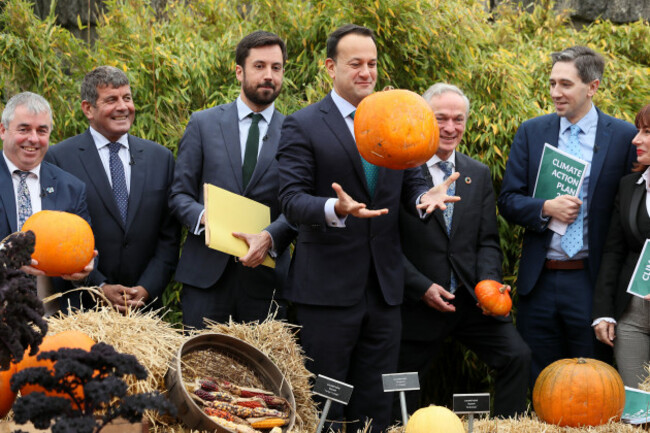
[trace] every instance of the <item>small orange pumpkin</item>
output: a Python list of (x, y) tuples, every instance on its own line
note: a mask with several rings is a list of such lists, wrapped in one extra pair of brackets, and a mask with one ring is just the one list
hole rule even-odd
[(428, 104), (419, 94), (406, 90), (397, 89), (374, 93), (364, 98), (357, 108), (354, 118), (354, 129), (356, 142), (359, 152), (364, 159), (372, 164), (393, 169), (403, 169), (420, 166), (431, 158), (438, 149), (439, 137), (439, 131), (436, 119), (432, 110)]
[(4, 418), (8, 414), (12, 407), (16, 397), (16, 393), (12, 392), (10, 388), (10, 381), (14, 373), (16, 373), (16, 364), (11, 363), (9, 369), (7, 370), (0, 371), (0, 418)]
[(22, 231), (31, 231), (36, 235), (35, 250), (31, 257), (39, 262), (35, 268), (43, 271), (49, 276), (59, 276), (81, 272), (94, 256), (94, 237), (90, 225), (82, 218), (72, 213), (48, 210), (44, 210), (34, 214), (27, 219), (22, 227)]
[[(47, 360), (38, 360), (37, 357), (40, 353), (58, 350), (62, 348), (77, 348), (89, 351), (95, 343), (88, 335), (80, 331), (72, 330), (67, 330), (59, 333), (45, 336), (39, 348), (39, 352), (33, 356), (29, 356), (27, 350), (22, 361), (17, 364), (16, 370), (21, 371), (26, 368), (39, 367), (44, 367), (49, 368), (53, 373), (54, 362)], [(66, 394), (47, 391), (39, 385), (25, 385), (20, 389), (21, 395), (25, 396), (33, 392), (43, 392), (49, 396), (56, 396), (70, 398)], [(76, 388), (75, 395), (80, 401), (83, 400), (83, 389)]]
[(539, 418), (548, 423), (566, 427), (593, 426), (604, 424), (611, 420), (618, 421), (623, 411), (625, 403), (625, 390), (621, 377), (615, 369), (606, 363), (594, 359), (584, 358), (561, 359), (546, 367), (539, 375), (534, 386), (533, 395), (533, 406)]
[(506, 316), (510, 313), (512, 306), (512, 301), (510, 295), (511, 287), (494, 280), (482, 280), (475, 286), (475, 293), (479, 304), (486, 313), (497, 316)]

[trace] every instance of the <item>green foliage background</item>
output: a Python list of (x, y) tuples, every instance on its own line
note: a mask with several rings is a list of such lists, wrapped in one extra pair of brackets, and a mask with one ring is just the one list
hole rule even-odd
[[(422, 93), (433, 82), (446, 81), (463, 88), (473, 104), (462, 150), (489, 165), (497, 193), (499, 189), (511, 141), (519, 124), (525, 119), (553, 111), (547, 85), (551, 52), (573, 45), (587, 45), (603, 53), (608, 60), (605, 77), (594, 101), (606, 113), (629, 120), (650, 98), (650, 26), (642, 20), (625, 26), (599, 21), (579, 30), (572, 26), (566, 15), (552, 11), (552, 1), (544, 2), (530, 12), (504, 8), (491, 15), (478, 0), (214, 0), (170, 1), (165, 11), (157, 14), (145, 0), (109, 0), (94, 43), (77, 39), (56, 24), (54, 15), (39, 21), (25, 0), (1, 0), (0, 6), (0, 108), (12, 94), (27, 90), (43, 94), (52, 104), (55, 120), (52, 144), (81, 132), (88, 126), (80, 108), (79, 85), (85, 73), (101, 63), (123, 68), (129, 74), (138, 112), (132, 133), (159, 142), (175, 151), (191, 112), (233, 100), (240, 92), (234, 73), (234, 47), (242, 36), (259, 28), (275, 32), (287, 41), (289, 55), (283, 91), (276, 105), (285, 115), (322, 98), (330, 90), (330, 81), (324, 69), (326, 35), (343, 23), (352, 22), (374, 28), (378, 41), (380, 71), (377, 89), (389, 85)], [(438, 403), (446, 403), (452, 391), (475, 391), (492, 383), (486, 368), (470, 352), (449, 344), (434, 373)], [(521, 230), (499, 219), (506, 281), (516, 286), (517, 262), (520, 251)], [(166, 301), (171, 306), (177, 302), (178, 287), (168, 289)]]

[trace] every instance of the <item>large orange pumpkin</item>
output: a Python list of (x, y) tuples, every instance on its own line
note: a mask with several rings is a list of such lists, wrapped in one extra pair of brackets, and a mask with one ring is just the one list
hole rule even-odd
[(404, 169), (418, 166), (426, 162), (434, 155), (438, 148), (439, 138), (439, 130), (433, 111), (425, 100), (416, 93), (406, 90), (397, 89), (374, 93), (364, 98), (357, 108), (354, 118), (354, 128), (356, 143), (361, 156), (367, 161), (376, 165), (393, 169)]
[(12, 392), (10, 388), (10, 382), (11, 378), (16, 371), (16, 364), (11, 363), (8, 370), (0, 371), (0, 418), (4, 417), (8, 414), (12, 407), (17, 393)]
[(475, 293), (479, 304), (486, 313), (498, 316), (506, 316), (510, 313), (512, 306), (512, 301), (509, 294), (511, 290), (510, 287), (494, 280), (482, 280), (475, 286)]
[(606, 423), (610, 420), (619, 421), (625, 405), (625, 389), (621, 378), (617, 371), (609, 365), (598, 360), (586, 358), (560, 359), (549, 365), (541, 372), (536, 381), (533, 392), (533, 405), (536, 413), (545, 422), (562, 426), (574, 427), (583, 426), (596, 426)]
[(49, 276), (58, 276), (81, 272), (93, 257), (94, 249), (94, 236), (90, 226), (83, 218), (71, 213), (58, 211), (44, 210), (30, 216), (22, 227), (22, 231), (31, 230), (36, 235), (35, 250), (31, 257), (39, 262), (36, 268), (43, 271)]
[[(41, 353), (51, 351), (55, 351), (62, 348), (77, 348), (89, 351), (95, 343), (88, 335), (80, 331), (73, 330), (69, 330), (54, 334), (45, 336), (39, 348), (39, 352), (33, 356), (29, 356), (27, 351), (22, 361), (17, 364), (16, 370), (21, 371), (26, 368), (39, 367), (46, 367), (53, 371), (54, 362), (47, 360), (37, 360), (37, 356)], [(20, 389), (21, 395), (25, 396), (33, 392), (43, 392), (49, 396), (70, 397), (65, 394), (47, 391), (43, 388), (37, 385), (25, 385)], [(77, 389), (75, 394), (79, 400), (83, 400), (83, 389)]]

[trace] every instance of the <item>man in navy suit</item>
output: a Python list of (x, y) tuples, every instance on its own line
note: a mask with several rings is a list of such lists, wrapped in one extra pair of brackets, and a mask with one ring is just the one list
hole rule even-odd
[[(276, 307), (283, 305), (280, 290), (283, 265), (289, 258), (288, 246), (295, 236), (295, 231), (281, 213), (278, 198), (277, 163), (275, 159), (281, 126), (284, 116), (275, 109), (274, 102), (282, 87), (286, 50), (284, 41), (275, 34), (263, 31), (257, 31), (244, 37), (236, 48), (236, 78), (241, 84), (240, 96), (234, 102), (193, 113), (179, 145), (176, 171), (169, 202), (174, 216), (189, 229), (175, 278), (183, 284), (181, 296), (184, 324), (198, 328), (204, 327), (204, 317), (218, 322), (263, 320), (271, 313), (276, 313), (278, 318), (284, 317), (286, 309)], [(270, 208), (272, 223), (259, 233), (233, 233), (249, 245), (248, 253), (242, 257), (235, 257), (206, 247), (204, 236), (204, 199), (203, 186), (206, 182), (266, 205)], [(260, 265), (268, 254), (278, 257), (276, 270)]]
[[(600, 84), (604, 68), (604, 58), (587, 47), (577, 46), (552, 54), (553, 64), (550, 76), (550, 93), (557, 112), (525, 121), (518, 130), (512, 145), (498, 202), (501, 213), (507, 220), (525, 227), (525, 231), (517, 284), (519, 296), (517, 327), (532, 351), (531, 385), (542, 369), (556, 360), (568, 357), (595, 357), (595, 341), (591, 325), (592, 296), (619, 180), (630, 171), (635, 155), (631, 141), (637, 131), (633, 125), (604, 114), (593, 105), (592, 99)], [(579, 197), (564, 195), (548, 200), (532, 198), (542, 151), (546, 143), (578, 156), (589, 163)], [(563, 236), (550, 230), (547, 225), (551, 219), (568, 224), (567, 233)]]
[[(86, 201), (85, 186), (80, 180), (53, 165), (42, 161), (49, 146), (49, 139), (52, 129), (52, 117), (50, 105), (42, 96), (29, 92), (25, 92), (14, 96), (7, 103), (3, 111), (0, 126), (0, 137), (3, 143), (2, 158), (0, 158), (0, 239), (20, 230), (25, 220), (32, 214), (42, 210), (57, 210), (76, 214), (90, 222)], [(93, 268), (93, 260), (83, 271), (62, 277), (68, 280), (84, 280)], [(44, 272), (26, 265), (22, 270), (34, 276), (43, 276)]]
[(332, 405), (329, 418), (340, 421), (347, 417), (347, 431), (355, 431), (371, 418), (374, 431), (383, 431), (390, 425), (392, 395), (383, 392), (381, 374), (396, 372), (401, 327), (400, 310), (403, 294), (404, 276), (398, 226), (399, 206), (402, 202), (409, 211), (417, 214), (416, 205), (428, 212), (445, 205), (447, 187), (457, 176), (430, 191), (419, 169), (395, 170), (373, 166), (362, 160), (355, 143), (353, 128), (353, 115), (359, 103), (374, 91), (377, 75), (377, 51), (373, 31), (367, 28), (349, 24), (334, 31), (328, 38), (326, 68), (333, 81), (333, 90), (323, 99), (287, 117), (284, 122), (278, 154), (282, 208), (288, 219), (298, 226), (298, 237), (285, 293), (296, 309), (297, 322), (301, 325), (300, 339), (308, 357), (309, 371), (352, 384), (355, 388), (345, 413), (339, 404)]
[[(463, 198), (460, 202), (450, 205), (446, 211), (436, 210), (427, 225), (401, 208), (400, 213), (400, 228), (405, 259), (405, 298), (402, 307), (402, 322), (403, 326), (399, 365), (400, 371), (418, 371), (422, 380), (430, 368), (431, 362), (439, 353), (443, 340), (450, 335), (476, 353), (478, 357), (496, 371), (494, 406), (494, 416), (507, 417), (525, 413), (530, 361), (530, 351), (513, 325), (511, 316), (499, 317), (484, 314), (478, 306), (474, 288), (479, 281), (488, 279), (501, 281), (502, 256), (497, 225), (495, 197), (489, 167), (457, 151), (457, 146), (461, 143), (469, 113), (469, 100), (458, 87), (443, 83), (437, 83), (429, 88), (423, 96), (431, 106), (438, 122), (440, 133), (438, 152), (421, 169), (430, 186), (441, 184), (451, 172), (460, 172), (460, 178), (455, 183), (455, 194)], [(420, 407), (418, 399), (419, 392), (408, 392), (407, 399), (410, 414)], [(425, 405), (436, 402), (419, 402)]]
[[(96, 246), (99, 252), (97, 268), (89, 277), (85, 284), (99, 286), (112, 305), (122, 312), (127, 308), (138, 308), (155, 301), (154, 306), (160, 305), (162, 294), (170, 280), (176, 265), (180, 240), (180, 227), (169, 212), (167, 200), (173, 175), (174, 163), (172, 152), (161, 145), (129, 134), (135, 115), (135, 107), (128, 78), (124, 72), (112, 66), (101, 66), (86, 74), (81, 86), (82, 109), (89, 122), (89, 129), (50, 148), (45, 158), (83, 181), (86, 185), (88, 206), (92, 220)], [(70, 296), (70, 302), (75, 306), (79, 301), (78, 296)], [(92, 301), (84, 298), (81, 302), (87, 307)]]

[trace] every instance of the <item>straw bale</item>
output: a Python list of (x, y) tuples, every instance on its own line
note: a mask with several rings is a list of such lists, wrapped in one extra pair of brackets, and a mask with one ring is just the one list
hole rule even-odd
[(206, 329), (198, 333), (210, 333), (214, 332), (229, 335), (247, 342), (265, 354), (281, 371), (292, 389), (296, 403), (296, 422), (292, 432), (299, 433), (313, 433), (316, 429), (319, 421), (317, 407), (312, 398), (310, 379), (312, 375), (305, 367), (305, 355), (303, 350), (297, 342), (298, 327), (294, 325), (268, 317), (263, 323), (236, 323), (232, 321), (226, 323), (219, 323), (208, 321)]
[(149, 373), (145, 381), (137, 381), (133, 376), (127, 376), (126, 381), (129, 386), (129, 393), (134, 394), (155, 391), (166, 392), (164, 378), (170, 362), (176, 354), (185, 339), (181, 331), (162, 319), (156, 311), (143, 312), (139, 310), (130, 310), (124, 315), (111, 308), (103, 306), (99, 306), (93, 309), (85, 310), (73, 310), (66, 314), (60, 313), (47, 319), (50, 333), (56, 333), (67, 330), (77, 330), (85, 333), (97, 342), (103, 342), (111, 345), (119, 352), (133, 354)]

